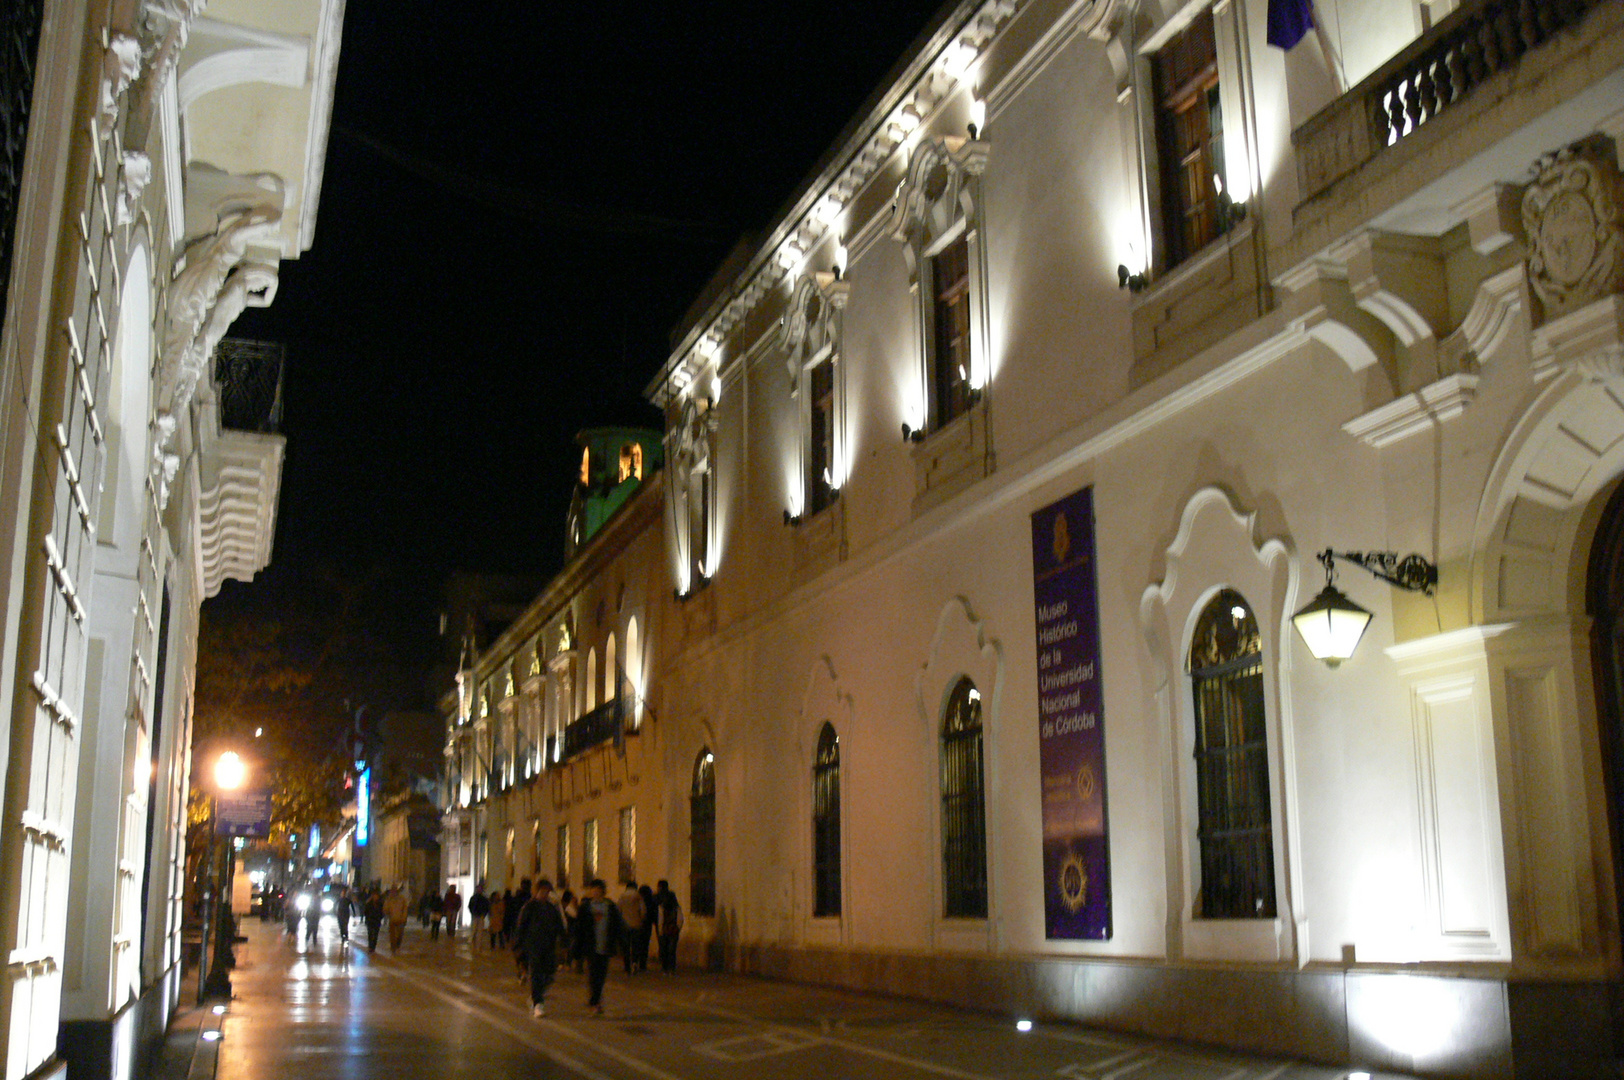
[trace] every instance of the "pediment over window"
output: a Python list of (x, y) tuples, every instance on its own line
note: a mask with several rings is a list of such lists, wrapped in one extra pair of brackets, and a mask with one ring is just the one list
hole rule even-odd
[(960, 222), (976, 220), (976, 192), (972, 181), (984, 172), (990, 148), (988, 142), (952, 136), (925, 139), (915, 148), (894, 200), (890, 233), (894, 239), (905, 243), (911, 283), (917, 283), (919, 257), (959, 231)]
[(838, 311), (844, 308), (849, 295), (849, 283), (829, 272), (816, 272), (803, 277), (793, 293), (781, 337), (792, 396), (798, 394), (801, 375), (807, 366), (825, 354), (838, 355), (841, 349)]

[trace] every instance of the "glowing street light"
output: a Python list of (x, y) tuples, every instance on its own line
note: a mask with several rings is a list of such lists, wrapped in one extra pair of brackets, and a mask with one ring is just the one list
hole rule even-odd
[(222, 753), (215, 766), (215, 781), (218, 788), (224, 791), (238, 790), (246, 779), (247, 766), (235, 751), (227, 751)]

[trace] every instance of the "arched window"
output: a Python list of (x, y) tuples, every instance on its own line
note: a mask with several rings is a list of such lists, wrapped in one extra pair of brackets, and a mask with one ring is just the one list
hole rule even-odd
[(690, 912), (696, 915), (715, 916), (715, 866), (716, 858), (715, 825), (716, 807), (714, 765), (714, 754), (707, 748), (700, 751), (695, 763), (690, 801)]
[(1250, 607), (1239, 593), (1225, 588), (1203, 609), (1196, 624), (1189, 659), (1194, 700), (1196, 770), (1201, 883), (1198, 918), (1273, 918), (1276, 913), (1272, 831), (1262, 653), (1259, 630)]
[(606, 703), (617, 699), (621, 692), (615, 635), (611, 633), (608, 638), (605, 656), (604, 685), (604, 699)]
[(832, 724), (825, 722), (820, 733), (813, 768), (813, 802), (814, 916), (838, 916), (841, 912), (841, 855), (839, 739)]
[(629, 692), (633, 695), (631, 724), (634, 728), (640, 725), (642, 717), (642, 697), (643, 691), (641, 681), (642, 664), (639, 649), (640, 644), (638, 621), (634, 615), (628, 621), (625, 640), (625, 654), (623, 662), (624, 674), (628, 684)]
[(953, 687), (947, 701), (941, 736), (941, 774), (945, 917), (985, 918), (987, 914), (987, 877), (984, 802), (981, 696), (971, 679), (964, 677)]
[(585, 697), (583, 712), (589, 712), (597, 705), (597, 659), (595, 649), (589, 649), (587, 657), (584, 693)]

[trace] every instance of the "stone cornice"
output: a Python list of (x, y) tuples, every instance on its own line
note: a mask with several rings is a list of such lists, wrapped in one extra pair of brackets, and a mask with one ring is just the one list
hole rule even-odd
[(827, 235), (830, 226), (906, 141), (912, 130), (955, 90), (963, 73), (1030, 0), (963, 0), (944, 14), (836, 144), (823, 167), (813, 174), (733, 281), (682, 334), (668, 359), (644, 392), (657, 405), (665, 407), (673, 390), (680, 390), (703, 370), (721, 342), (785, 276), (799, 269), (810, 251)]

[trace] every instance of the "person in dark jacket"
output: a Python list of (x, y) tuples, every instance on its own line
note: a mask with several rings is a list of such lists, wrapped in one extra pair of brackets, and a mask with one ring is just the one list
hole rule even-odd
[(678, 936), (683, 924), (683, 913), (675, 895), (670, 889), (667, 881), (659, 880), (655, 896), (658, 913), (658, 924), (659, 952), (662, 971), (668, 974), (675, 973)]
[(335, 904), (335, 913), (341, 940), (341, 946), (347, 946), (350, 922), (353, 912), (353, 902), (347, 886), (340, 886)]
[(449, 940), (455, 939), (460, 920), (460, 916), (463, 905), (463, 900), (455, 885), (451, 884), (447, 889), (442, 899), (442, 910), (446, 925), (446, 933)]
[(513, 935), (513, 948), (529, 975), (532, 1003), (532, 1016), (538, 1018), (545, 1016), (545, 994), (555, 977), (558, 960), (558, 944), (566, 932), (562, 914), (551, 899), (551, 882), (544, 877), (535, 884), (532, 898), (524, 905)]
[(479, 935), (485, 926), (491, 910), (490, 900), (484, 890), (484, 882), (476, 882), (474, 893), (468, 898), (467, 907), (473, 942), (477, 946)]
[(639, 894), (642, 900), (642, 919), (635, 936), (635, 946), (633, 960), (636, 971), (647, 972), (651, 941), (656, 929), (657, 915), (654, 890), (646, 883), (639, 887)]
[(619, 949), (625, 934), (625, 925), (618, 905), (606, 897), (607, 886), (602, 879), (595, 879), (588, 885), (585, 897), (580, 904), (576, 925), (575, 953), (586, 960), (590, 993), (588, 1005), (596, 1015), (603, 1015), (602, 995), (610, 961)]
[(384, 918), (384, 903), (382, 893), (374, 886), (367, 894), (363, 906), (363, 918), (367, 932), (369, 952), (375, 953)]

